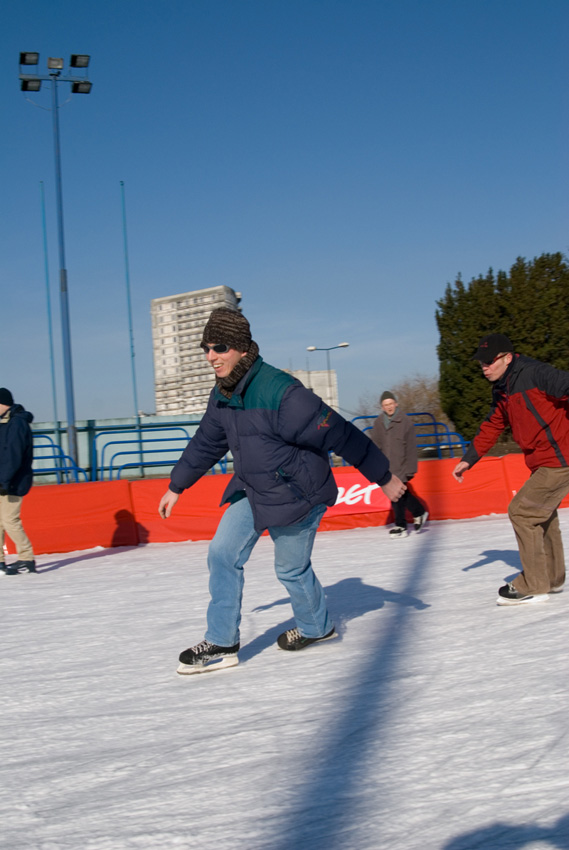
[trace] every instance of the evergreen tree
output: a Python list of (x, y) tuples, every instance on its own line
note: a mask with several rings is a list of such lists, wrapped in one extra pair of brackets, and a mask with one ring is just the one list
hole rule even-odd
[(471, 359), (481, 337), (492, 330), (500, 331), (495, 293), (496, 283), (491, 268), (486, 276), (475, 279), (467, 286), (458, 277), (454, 287), (448, 284), (444, 299), (438, 302), (436, 317), (440, 335), (438, 350), (440, 365), (439, 389), (442, 409), (455, 425), (457, 431), (470, 440), (488, 408), (487, 384), (478, 365)]
[(438, 351), (440, 366), (440, 397), (443, 410), (455, 424), (457, 430), (468, 439), (472, 438), (489, 408), (490, 392), (488, 383), (482, 374), (478, 363), (471, 360), (481, 337), (492, 332), (505, 334), (511, 339), (516, 351), (549, 363), (560, 369), (569, 370), (569, 346), (567, 342), (567, 329), (569, 325), (569, 267), (561, 253), (543, 255), (529, 262), (519, 257), (508, 273), (499, 271), (496, 278), (490, 268), (488, 275), (473, 279), (466, 287), (459, 276), (453, 286), (447, 285), (445, 296), (437, 302), (436, 319), (440, 336)]
[(516, 350), (564, 370), (569, 370), (569, 347), (567, 343), (567, 331), (569, 315), (569, 267), (560, 253), (542, 255), (530, 263), (519, 257), (507, 276), (503, 273), (498, 282), (497, 292), (503, 317), (503, 326), (509, 328), (508, 334)]

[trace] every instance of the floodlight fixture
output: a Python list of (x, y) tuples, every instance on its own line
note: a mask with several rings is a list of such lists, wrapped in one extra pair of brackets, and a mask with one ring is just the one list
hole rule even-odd
[(28, 92), (36, 92), (40, 91), (41, 87), (41, 79), (32, 77), (28, 79), (22, 79), (21, 84), (21, 91)]
[(91, 92), (92, 84), (89, 80), (82, 80), (80, 81), (76, 81), (72, 83), (71, 88), (72, 93), (79, 93), (88, 94)]
[(349, 347), (349, 343), (343, 342), (331, 347), (324, 347), (308, 346), (306, 351), (329, 351), (334, 350), (340, 348), (344, 348)]
[(20, 52), (20, 58), (19, 65), (38, 65), (39, 61), (39, 52)]
[(87, 68), (89, 64), (90, 59), (90, 55), (78, 54), (72, 54), (70, 60), (70, 67), (77, 68)]
[[(25, 92), (36, 92), (40, 90), (42, 81), (51, 82), (55, 163), (57, 219), (59, 244), (60, 290), (61, 322), (63, 349), (63, 362), (65, 378), (65, 391), (67, 407), (67, 431), (69, 456), (77, 463), (78, 457), (73, 382), (68, 300), (68, 288), (65, 255), (63, 217), (63, 205), (61, 171), (57, 88), (60, 83), (70, 83), (72, 93), (89, 94), (93, 84), (84, 77), (65, 72), (65, 60), (60, 57), (49, 57), (47, 61), (48, 75), (38, 75), (36, 69), (30, 74), (20, 73), (21, 90)], [(19, 52), (20, 66), (39, 65), (39, 52)], [(70, 67), (84, 69), (88, 67), (90, 56), (83, 54), (71, 54)]]

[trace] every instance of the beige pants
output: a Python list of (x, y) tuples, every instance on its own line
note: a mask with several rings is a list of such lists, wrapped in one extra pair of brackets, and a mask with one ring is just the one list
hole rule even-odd
[(29, 561), (34, 560), (34, 555), (32, 546), (24, 530), (20, 517), (21, 506), (23, 497), (12, 495), (0, 495), (0, 561), (4, 561), (3, 550), (5, 532), (9, 535), (16, 548), (19, 560)]
[(565, 566), (563, 546), (559, 524), (557, 509), (561, 501), (569, 492), (569, 468), (549, 468), (543, 467), (536, 470), (512, 500), (508, 511), (517, 539), (523, 571), (513, 582), (514, 587), (521, 593), (543, 594), (563, 584), (565, 577)]

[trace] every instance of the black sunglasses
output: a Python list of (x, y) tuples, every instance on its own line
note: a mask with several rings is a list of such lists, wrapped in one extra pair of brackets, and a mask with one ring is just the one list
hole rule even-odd
[(212, 350), (218, 354), (226, 353), (230, 350), (231, 346), (227, 344), (220, 344), (208, 345), (204, 343), (201, 343), (201, 348), (207, 353)]

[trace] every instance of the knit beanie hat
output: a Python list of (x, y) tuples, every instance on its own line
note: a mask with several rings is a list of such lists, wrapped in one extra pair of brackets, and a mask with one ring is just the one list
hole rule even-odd
[(8, 389), (4, 388), (0, 388), (0, 404), (6, 405), (11, 407), (14, 403), (14, 400), (12, 394)]
[(230, 308), (222, 307), (213, 310), (204, 328), (202, 339), (202, 345), (207, 344), (225, 343), (235, 350), (244, 352), (249, 350), (252, 340), (250, 326), (248, 321), (241, 312)]
[(397, 401), (396, 396), (390, 391), (384, 391), (381, 396), (380, 399), (380, 403), (382, 403), (386, 400), (391, 399), (395, 401)]
[(225, 377), (216, 376), (216, 386), (225, 397), (231, 398), (234, 390), (241, 379), (251, 367), (259, 355), (259, 349), (257, 344), (251, 337), (250, 322), (238, 311), (230, 308), (222, 307), (213, 310), (203, 332), (201, 345), (206, 348), (208, 344), (224, 343), (239, 352), (246, 352), (245, 356), (238, 361), (229, 375)]

